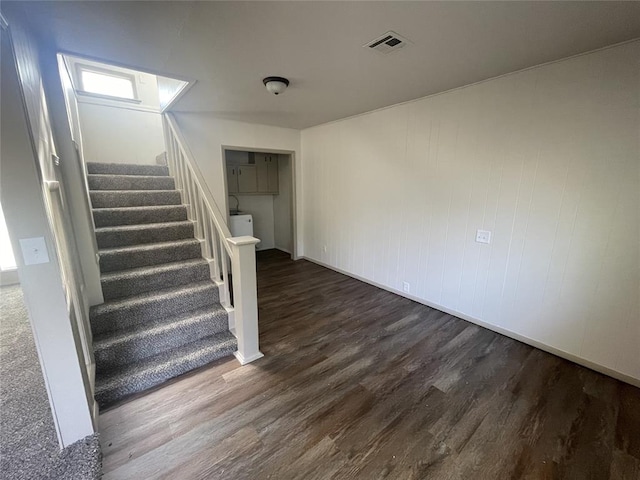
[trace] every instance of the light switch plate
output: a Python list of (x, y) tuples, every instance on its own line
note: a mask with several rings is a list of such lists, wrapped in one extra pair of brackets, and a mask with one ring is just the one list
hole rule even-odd
[(31, 265), (49, 263), (49, 257), (44, 237), (35, 237), (33, 238), (18, 239), (20, 244), (25, 265)]
[(476, 238), (476, 242), (481, 243), (489, 244), (491, 239), (491, 232), (489, 231), (481, 230), (477, 230)]

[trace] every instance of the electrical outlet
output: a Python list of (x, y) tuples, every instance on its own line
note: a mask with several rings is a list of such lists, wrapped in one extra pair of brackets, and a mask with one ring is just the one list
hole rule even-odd
[(489, 231), (481, 230), (477, 230), (476, 238), (476, 242), (480, 243), (489, 244), (491, 239), (491, 232)]
[(406, 293), (410, 293), (410, 284), (407, 282), (403, 282), (403, 291)]

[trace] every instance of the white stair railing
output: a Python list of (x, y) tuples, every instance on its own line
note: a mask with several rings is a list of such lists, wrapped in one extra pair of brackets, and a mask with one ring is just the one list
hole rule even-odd
[[(208, 261), (212, 280), (219, 286), (220, 302), (229, 314), (229, 329), (236, 336), (238, 343), (238, 351), (234, 354), (241, 364), (249, 363), (263, 356), (259, 349), (255, 245), (259, 240), (250, 236), (232, 237), (226, 221), (209, 190), (191, 152), (171, 113), (164, 113), (163, 120), (167, 153), (167, 163), (171, 174), (175, 180), (177, 189), (181, 191), (183, 202), (188, 208), (189, 219), (194, 222), (195, 234), (200, 241), (204, 258)], [(229, 281), (232, 282), (231, 296)]]

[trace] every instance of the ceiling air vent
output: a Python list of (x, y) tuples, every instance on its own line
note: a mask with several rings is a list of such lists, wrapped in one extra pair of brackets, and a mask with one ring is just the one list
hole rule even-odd
[(385, 54), (393, 52), (403, 47), (409, 43), (408, 40), (392, 31), (389, 31), (363, 46)]

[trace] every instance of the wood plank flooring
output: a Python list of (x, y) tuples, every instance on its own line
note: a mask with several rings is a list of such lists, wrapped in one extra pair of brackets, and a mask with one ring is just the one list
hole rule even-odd
[(105, 479), (576, 479), (640, 479), (640, 390), (503, 336), (306, 261), (293, 262), (280, 251), (258, 253), (258, 281), (261, 348), (266, 357), (242, 368), (234, 359), (220, 361), (101, 414), (100, 423)]

